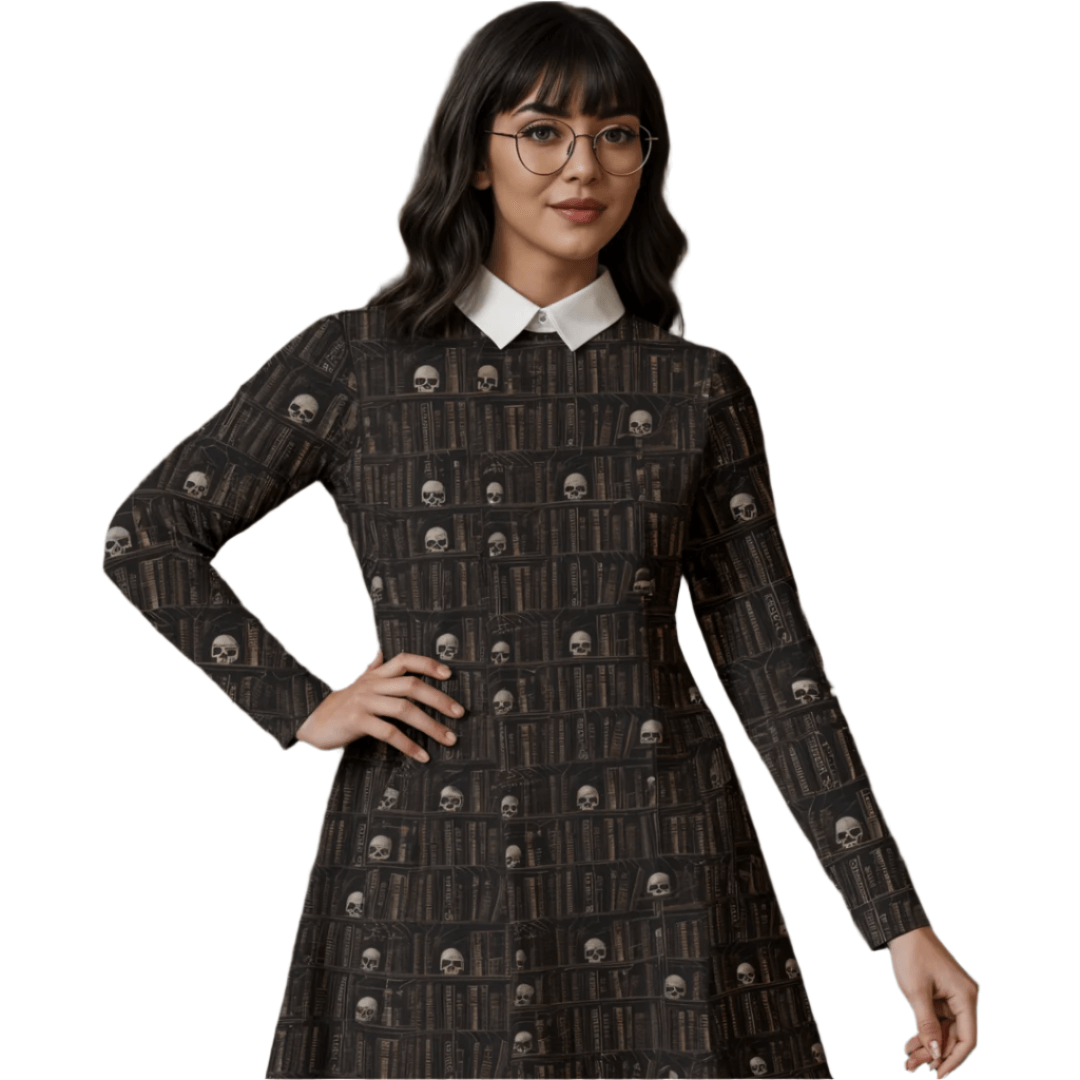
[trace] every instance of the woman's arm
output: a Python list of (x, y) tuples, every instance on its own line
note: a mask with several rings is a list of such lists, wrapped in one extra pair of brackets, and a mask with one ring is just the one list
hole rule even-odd
[(892, 938), (929, 923), (874, 793), (845, 717), (825, 673), (818, 648), (799, 602), (797, 587), (777, 522), (761, 425), (752, 392), (731, 358), (717, 352), (709, 400), (705, 405), (706, 445), (684, 552), (684, 566), (695, 614), (721, 680), (745, 728), (828, 875), (842, 895), (859, 930), (871, 948), (880, 950)]
[(321, 317), (282, 347), (237, 389), (231, 400), (194, 432), (180, 442), (121, 503), (110, 519), (105, 543), (104, 569), (109, 578), (162, 635), (217, 683), (223, 691), (286, 749), (297, 742), (295, 732), (332, 689), (300, 663), (241, 601), (211, 563), (218, 550), (229, 540), (344, 461), (358, 417), (347, 342), (339, 316)]

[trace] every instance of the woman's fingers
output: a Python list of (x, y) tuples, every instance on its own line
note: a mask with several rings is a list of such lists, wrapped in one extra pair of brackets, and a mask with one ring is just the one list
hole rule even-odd
[(445, 679), (450, 675), (450, 669), (438, 659), (426, 655), (400, 651), (382, 665), (379, 673), (385, 677), (393, 677), (411, 672), (416, 672), (429, 675), (436, 678)]
[(449, 716), (459, 717), (464, 713), (464, 709), (454, 698), (412, 674), (390, 678), (378, 686), (379, 693), (386, 695), (396, 695), (428, 704)]
[(415, 671), (435, 678), (446, 679), (451, 671), (438, 660), (417, 654), (400, 653), (382, 665), (373, 674), (391, 684), (380, 688), (380, 692), (387, 694), (397, 694), (414, 698), (432, 706), (447, 715), (458, 717), (464, 714), (464, 708), (454, 698), (419, 678)]
[(369, 722), (363, 734), (368, 734), (395, 747), (405, 754), (423, 762), (429, 761), (429, 754), (398, 728), (385, 720), (377, 719)]
[[(932, 1054), (923, 1045), (920, 1035), (916, 1034), (911, 1037), (904, 1046), (904, 1050), (908, 1057), (905, 1063), (905, 1068), (912, 1071), (933, 1059)], [(939, 1006), (938, 1016), (941, 1022), (943, 1041), (944, 1045), (942, 1051), (943, 1056), (947, 1055), (950, 1035), (952, 1031), (953, 1024), (952, 1020), (943, 1015), (943, 1011), (940, 1007), (941, 1002), (936, 1002)]]
[(946, 1050), (945, 1058), (938, 1067), (937, 1072), (939, 1078), (947, 1075), (966, 1059), (976, 1046), (976, 1001), (978, 986), (968, 978), (950, 999), (951, 1008), (955, 1015), (953, 1030), (955, 1037), (950, 1048)]
[(446, 745), (453, 745), (457, 738), (456, 734), (444, 724), (432, 717), (407, 698), (388, 694), (375, 696), (372, 708), (372, 713), (381, 716), (391, 716), (425, 732)]

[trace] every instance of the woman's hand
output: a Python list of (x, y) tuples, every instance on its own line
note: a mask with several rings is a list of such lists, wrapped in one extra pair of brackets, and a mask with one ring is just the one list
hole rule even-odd
[(914, 1010), (919, 1032), (904, 1045), (908, 1056), (905, 1067), (911, 1071), (928, 1062), (939, 1078), (945, 1076), (966, 1059), (976, 1045), (976, 1012), (977, 984), (960, 966), (929, 927), (921, 927), (891, 939), (888, 944), (896, 977), (902, 991)]
[(450, 670), (439, 661), (424, 655), (402, 652), (383, 664), (381, 647), (368, 668), (350, 685), (327, 696), (296, 731), (297, 738), (321, 749), (336, 749), (366, 734), (385, 741), (420, 761), (429, 761), (429, 755), (395, 725), (382, 718), (388, 716), (401, 720), (448, 745), (456, 741), (455, 733), (419, 708), (411, 699), (428, 704), (449, 716), (461, 717), (465, 709), (451, 697), (409, 672), (421, 672), (440, 679), (449, 678)]

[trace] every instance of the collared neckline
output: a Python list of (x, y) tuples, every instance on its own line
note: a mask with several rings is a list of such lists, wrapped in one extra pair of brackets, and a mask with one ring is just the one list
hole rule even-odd
[(588, 285), (546, 307), (538, 306), (481, 264), (473, 278), (455, 300), (455, 305), (501, 349), (525, 330), (556, 333), (572, 351), (621, 318), (625, 311), (609, 269), (599, 263), (597, 276)]

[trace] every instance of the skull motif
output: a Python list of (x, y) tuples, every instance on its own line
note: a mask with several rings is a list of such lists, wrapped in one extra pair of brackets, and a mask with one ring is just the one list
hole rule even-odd
[(503, 797), (501, 803), (501, 814), (503, 818), (511, 818), (517, 815), (519, 808), (519, 801), (516, 796), (508, 794)]
[(197, 498), (201, 498), (205, 496), (208, 490), (209, 481), (205, 473), (200, 471), (193, 471), (187, 477), (184, 484), (184, 492), (190, 496)]
[(650, 895), (655, 896), (662, 896), (670, 894), (671, 890), (670, 878), (667, 872), (657, 871), (650, 876), (647, 883), (647, 890)]
[(211, 648), (211, 657), (217, 664), (232, 664), (238, 661), (239, 655), (239, 648), (237, 640), (229, 634), (222, 634), (214, 638)]
[(753, 966), (749, 963), (745, 963), (738, 964), (737, 971), (737, 978), (739, 983), (743, 985), (749, 985), (755, 982), (756, 976), (756, 972)]
[(820, 1042), (816, 1042), (811, 1047), (811, 1052), (813, 1059), (816, 1064), (823, 1064), (825, 1061), (823, 1046)]
[(767, 1075), (768, 1069), (767, 1062), (761, 1056), (756, 1056), (750, 1060), (750, 1068), (752, 1076), (757, 1077)]
[(425, 536), (425, 548), (427, 552), (432, 553), (442, 552), (448, 550), (448, 535), (445, 529), (439, 526), (433, 526), (426, 531)]
[(373, 947), (369, 947), (363, 951), (361, 958), (361, 969), (367, 971), (372, 971), (378, 968), (381, 957), (381, 951)]
[(495, 715), (506, 715), (511, 711), (514, 699), (512, 694), (509, 690), (504, 689), (497, 691), (493, 698), (493, 704)]
[(122, 526), (111, 526), (107, 532), (105, 546), (106, 556), (113, 557), (125, 553), (133, 547), (129, 531)]
[(533, 1037), (531, 1033), (527, 1031), (519, 1031), (514, 1038), (514, 1055), (520, 1055), (531, 1054), (533, 1046)]
[(413, 384), (416, 391), (428, 393), (433, 392), (439, 388), (440, 382), (440, 377), (436, 368), (431, 365), (421, 365), (414, 372)]
[(632, 588), (632, 593), (637, 596), (648, 598), (653, 597), (655, 590), (655, 583), (650, 570), (648, 568), (642, 567), (635, 572)]
[(859, 844), (863, 838), (863, 826), (859, 820), (850, 816), (845, 816), (837, 820), (835, 828), (836, 843), (845, 849), (853, 848)]
[(643, 722), (640, 730), (639, 741), (643, 744), (651, 745), (662, 742), (663, 726), (657, 719), (650, 719)]
[(372, 580), (371, 591), (371, 595), (373, 603), (381, 603), (384, 593), (384, 584), (381, 576), (375, 576)]
[(491, 657), (492, 662), (500, 664), (508, 661), (510, 657), (510, 648), (509, 643), (503, 640), (495, 643), (492, 648)]
[(521, 866), (522, 853), (521, 848), (517, 845), (510, 845), (506, 848), (505, 855), (505, 860), (507, 868), (515, 868)]
[(346, 914), (351, 917), (358, 918), (362, 917), (364, 912), (364, 893), (361, 891), (356, 891), (348, 895), (346, 902)]
[(455, 787), (448, 785), (441, 790), (440, 797), (440, 809), (444, 811), (457, 811), (461, 809), (463, 804), (463, 796), (461, 791)]
[(664, 986), (664, 993), (666, 997), (672, 1000), (681, 1000), (686, 994), (687, 988), (685, 980), (680, 976), (676, 974), (671, 974), (665, 979)]
[(518, 949), (515, 953), (515, 969), (520, 971), (525, 969), (527, 961), (527, 956), (524, 949)]
[(444, 486), (442, 482), (436, 479), (429, 479), (422, 485), (421, 494), (423, 504), (430, 507), (442, 506), (446, 500), (446, 495)]
[(495, 366), (489, 364), (485, 364), (480, 367), (477, 372), (477, 390), (485, 392), (489, 392), (498, 387), (498, 372)]
[(452, 660), (456, 658), (460, 645), (458, 637), (450, 632), (440, 635), (436, 642), (436, 650), (438, 657), (442, 660)]
[(792, 688), (795, 699), (799, 705), (805, 705), (820, 699), (821, 695), (817, 681), (809, 678), (795, 680), (792, 684)]
[(318, 403), (314, 397), (306, 393), (297, 395), (288, 406), (288, 417), (295, 422), (303, 424), (310, 424), (318, 412), (319, 407)]
[(360, 1022), (368, 1022), (374, 1019), (376, 1015), (378, 1006), (377, 1001), (374, 997), (368, 996), (360, 999), (356, 1004), (355, 1019)]
[(374, 837), (369, 844), (368, 853), (369, 859), (373, 861), (385, 861), (389, 859), (392, 848), (392, 842), (388, 836), (380, 834)]
[(583, 474), (576, 472), (569, 475), (564, 482), (564, 494), (566, 498), (575, 501), (584, 499), (587, 493), (587, 481)]
[(585, 656), (591, 654), (592, 640), (591, 636), (587, 631), (582, 630), (572, 633), (570, 640), (570, 647), (572, 655), (579, 656)]
[(378, 805), (378, 810), (389, 810), (396, 807), (400, 796), (400, 790), (389, 786), (385, 789)]
[(748, 493), (737, 493), (729, 500), (729, 507), (734, 519), (738, 522), (748, 522), (756, 518), (757, 514), (756, 502), (753, 496)]
[(785, 972), (788, 979), (794, 979), (798, 977), (799, 971), (796, 962), (793, 958), (789, 958), (785, 963)]
[(590, 785), (583, 785), (578, 789), (577, 796), (577, 809), (585, 811), (590, 811), (596, 809), (599, 804), (599, 794), (596, 788)]
[(504, 496), (504, 489), (502, 484), (496, 481), (491, 481), (487, 486), (485, 491), (487, 502), (493, 505), (501, 504)]
[(584, 953), (586, 960), (590, 963), (598, 963), (602, 962), (606, 959), (607, 951), (607, 945), (599, 938), (594, 937), (585, 942)]
[(440, 959), (440, 970), (443, 975), (461, 975), (464, 969), (464, 960), (463, 955), (457, 948), (448, 948), (442, 951)]
[(632, 412), (629, 417), (629, 428), (631, 433), (637, 436), (642, 436), (650, 434), (652, 430), (653, 422), (651, 414), (646, 409), (640, 409)]
[(522, 983), (517, 986), (515, 992), (515, 1006), (531, 1006), (535, 995), (535, 991), (534, 987), (528, 984)]
[(488, 541), (489, 555), (493, 557), (497, 557), (505, 554), (507, 547), (507, 539), (504, 533), (500, 531), (496, 531), (489, 536)]
[(688, 694), (689, 701), (693, 704), (700, 704), (703, 702), (703, 698), (698, 688), (694, 685), (689, 687)]

